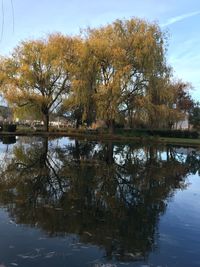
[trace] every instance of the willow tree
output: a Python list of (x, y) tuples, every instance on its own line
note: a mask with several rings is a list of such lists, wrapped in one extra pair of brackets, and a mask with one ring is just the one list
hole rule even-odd
[(121, 99), (121, 89), (125, 74), (127, 70), (127, 66), (124, 52), (117, 44), (115, 37), (115, 33), (111, 24), (107, 26), (102, 28), (96, 29), (88, 29), (88, 40), (94, 55), (97, 64), (96, 89), (94, 96), (95, 101), (97, 110), (97, 118), (105, 120), (111, 133), (114, 129), (115, 120), (119, 119)]
[(54, 35), (49, 35), (46, 39), (26, 41), (21, 43), (14, 51), (11, 57), (4, 59), (1, 63), (1, 71), (2, 89), (5, 97), (9, 103), (15, 107), (22, 107), (26, 106), (32, 108), (37, 108), (41, 114), (45, 129), (47, 132), (49, 129), (49, 115), (56, 110), (68, 93), (70, 88), (70, 77), (73, 66), (73, 38), (67, 37), (57, 34)]
[[(127, 66), (127, 70), (121, 91), (123, 99), (123, 108), (128, 119), (128, 123), (130, 127), (134, 126), (132, 120), (138, 109), (138, 99), (146, 95), (150, 84), (156, 78), (162, 79), (168, 71), (165, 58), (166, 46), (166, 39), (167, 37), (165, 33), (161, 31), (160, 27), (155, 23), (150, 23), (144, 20), (138, 19), (132, 19), (130, 20), (118, 20), (114, 22), (113, 27), (118, 44), (125, 54), (125, 61)], [(145, 108), (145, 102), (144, 106), (139, 105), (139, 109)]]
[(157, 24), (138, 19), (133, 19), (129, 20), (118, 20), (111, 24), (101, 28), (88, 30), (88, 39), (93, 50), (98, 65), (97, 90), (95, 97), (97, 105), (98, 117), (105, 120), (112, 131), (113, 126), (116, 119), (119, 119), (120, 114), (125, 114), (130, 126), (132, 126), (132, 118), (137, 108), (136, 104), (138, 97), (146, 95), (148, 86), (151, 81), (152, 77), (162, 77), (167, 70), (165, 58), (166, 42), (166, 37)]
[(146, 102), (146, 111), (148, 115), (148, 121), (149, 125), (153, 128), (170, 128), (170, 129), (180, 121), (184, 121), (189, 114), (194, 104), (189, 93), (190, 89), (192, 88), (190, 84), (179, 80), (172, 79), (173, 77), (169, 71), (168, 76), (164, 77), (154, 77), (149, 84), (148, 87), (147, 93), (144, 98)]
[(97, 75), (97, 62), (92, 49), (88, 41), (81, 39), (76, 39), (75, 45), (74, 47), (76, 52), (75, 54), (74, 61), (75, 61), (73, 78), (71, 84), (71, 88), (70, 93), (67, 99), (63, 103), (63, 110), (67, 110), (67, 111), (71, 112), (71, 115), (76, 122), (76, 127), (78, 128), (80, 124), (85, 123), (89, 125), (96, 120), (96, 107), (95, 102), (93, 97), (96, 91)]
[(170, 128), (173, 123), (172, 121), (177, 120), (179, 113), (174, 109), (175, 93), (175, 92), (170, 79), (170, 76), (162, 77), (153, 76), (155, 77), (151, 77), (151, 79), (147, 87), (147, 91), (143, 98), (143, 100), (145, 103), (145, 110), (147, 119), (146, 124), (148, 127), (153, 128)]

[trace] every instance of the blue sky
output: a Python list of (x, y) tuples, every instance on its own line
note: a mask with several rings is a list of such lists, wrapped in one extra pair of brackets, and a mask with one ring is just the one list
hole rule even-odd
[[(53, 0), (12, 0), (14, 8), (14, 31), (13, 28), (13, 21), (11, 0), (0, 0), (0, 28), (3, 22), (3, 30), (1, 34), (0, 47), (0, 55), (8, 55), (12, 50), (21, 40), (41, 37), (48, 33), (55, 32), (61, 32), (67, 34), (77, 34), (81, 28), (89, 26), (99, 26), (113, 21), (118, 18), (127, 18), (135, 17), (145, 18), (151, 21), (157, 21), (161, 26), (163, 30), (169, 30), (169, 45), (167, 57), (175, 72), (175, 76), (179, 78), (192, 83), (194, 89), (191, 93), (196, 100), (200, 100), (200, 4), (200, 0), (112, 0)], [(4, 23), (2, 13), (2, 1), (4, 10)]]

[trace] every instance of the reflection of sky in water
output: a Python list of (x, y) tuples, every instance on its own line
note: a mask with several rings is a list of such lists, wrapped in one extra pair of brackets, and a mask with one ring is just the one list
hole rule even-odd
[(173, 203), (169, 203), (168, 210), (168, 214), (174, 214), (173, 217), (177, 219), (177, 224), (179, 223), (183, 227), (185, 226), (186, 228), (190, 227), (190, 223), (194, 226), (196, 223), (199, 228), (200, 231), (199, 223), (200, 225), (200, 177), (197, 175), (191, 175), (188, 180), (189, 185), (187, 189), (188, 190), (178, 191), (175, 198), (173, 199)]
[(159, 251), (150, 255), (149, 262), (153, 262), (163, 267), (162, 262), (168, 262), (167, 266), (176, 266), (185, 267), (196, 266), (200, 266), (200, 177), (197, 175), (192, 175), (188, 177), (188, 181), (189, 185), (187, 189), (182, 191), (182, 190), (177, 191), (175, 196), (171, 200), (168, 204), (167, 211), (165, 215), (161, 217), (159, 229), (160, 234), (158, 243)]
[(8, 158), (12, 157), (13, 144), (7, 145), (1, 143), (1, 140), (0, 143), (0, 164), (4, 164)]
[(67, 137), (62, 137), (62, 138), (51, 140), (50, 138), (50, 145), (55, 146), (63, 147), (70, 144), (73, 145), (75, 144), (75, 141), (74, 140)]

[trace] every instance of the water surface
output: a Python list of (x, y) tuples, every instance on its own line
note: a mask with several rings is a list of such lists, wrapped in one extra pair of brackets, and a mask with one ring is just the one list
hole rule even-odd
[(168, 146), (157, 146), (137, 144), (103, 143), (72, 140), (65, 138), (49, 140), (44, 138), (17, 137), (0, 141), (0, 266), (62, 266), (109, 267), (128, 266), (159, 267), (174, 266), (187, 267), (200, 266), (200, 180), (199, 176), (200, 166), (200, 153), (199, 149)]

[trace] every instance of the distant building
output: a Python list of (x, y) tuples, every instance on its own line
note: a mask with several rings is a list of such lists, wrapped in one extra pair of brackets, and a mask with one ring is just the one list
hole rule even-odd
[(180, 122), (177, 122), (174, 128), (177, 129), (182, 129), (183, 130), (190, 129), (189, 120), (188, 119), (188, 115), (186, 115), (184, 119), (179, 121)]

